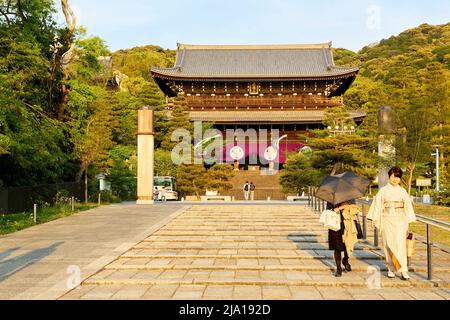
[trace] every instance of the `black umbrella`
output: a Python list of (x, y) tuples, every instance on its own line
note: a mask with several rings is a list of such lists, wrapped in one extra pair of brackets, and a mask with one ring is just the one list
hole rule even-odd
[(364, 177), (359, 176), (350, 171), (347, 171), (343, 173), (335, 176), (345, 178), (345, 180), (352, 184), (354, 187), (361, 191), (364, 195), (367, 189), (371, 182), (370, 180)]
[(334, 205), (347, 201), (363, 197), (371, 181), (367, 178), (361, 177), (352, 172), (348, 171), (341, 174), (328, 176), (323, 180), (320, 186), (316, 192), (315, 196), (330, 203)]

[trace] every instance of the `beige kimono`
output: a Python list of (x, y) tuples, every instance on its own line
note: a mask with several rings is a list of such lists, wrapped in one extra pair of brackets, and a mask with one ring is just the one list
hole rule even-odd
[[(369, 211), (367, 218), (373, 221), (374, 226), (380, 231), (383, 241), (383, 247), (385, 252), (386, 260), (389, 270), (393, 271), (404, 272), (408, 271), (407, 263), (406, 240), (409, 223), (416, 221), (416, 217), (414, 211), (411, 199), (405, 189), (400, 186), (395, 187), (390, 183), (381, 189), (374, 199)], [(400, 269), (396, 270), (393, 263), (393, 259), (392, 254), (400, 265)]]

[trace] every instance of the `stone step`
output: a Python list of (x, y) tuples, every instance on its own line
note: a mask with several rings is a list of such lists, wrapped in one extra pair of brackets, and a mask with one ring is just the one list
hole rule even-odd
[(313, 221), (319, 222), (319, 216), (291, 216), (287, 217), (283, 216), (271, 216), (263, 217), (259, 216), (253, 217), (247, 216), (249, 217), (225, 217), (221, 218), (213, 217), (207, 218), (209, 217), (186, 217), (178, 218), (174, 221), (209, 221), (213, 222), (234, 221), (248, 221), (255, 220), (259, 222), (265, 222), (271, 219), (275, 221), (279, 220), (280, 221), (284, 221), (288, 222), (293, 221), (308, 221), (315, 222)]
[[(226, 260), (235, 259), (248, 259), (271, 260), (275, 259), (294, 260), (303, 260), (326, 259), (330, 258), (325, 255), (274, 255), (270, 256), (252, 255), (225, 254), (211, 255), (152, 255), (130, 254), (126, 254), (120, 257), (122, 258), (139, 259), (192, 259), (192, 260), (196, 259), (200, 260), (205, 259), (222, 259)], [(382, 259), (378, 257), (374, 257), (374, 259)]]
[[(225, 242), (266, 242), (295, 243), (299, 242), (312, 243), (316, 242), (319, 243), (327, 243), (328, 239), (327, 235), (315, 237), (297, 237), (275, 236), (208, 236), (167, 236), (163, 236), (155, 236), (150, 239), (144, 240), (144, 242), (218, 242), (216, 241)], [(368, 244), (373, 243), (370, 238), (365, 240), (361, 239), (360, 238), (359, 243)]]
[[(327, 265), (319, 266), (305, 266), (283, 265), (207, 265), (187, 264), (147, 265), (133, 265), (114, 263), (105, 267), (104, 270), (146, 270), (150, 271), (157, 270), (206, 270), (210, 271), (217, 270), (231, 270), (235, 271), (244, 270), (253, 270), (290, 271), (301, 271), (305, 272), (314, 271), (335, 271), (336, 269), (334, 261), (328, 260), (324, 260)], [(384, 263), (377, 265), (365, 263), (366, 264), (356, 264), (352, 263), (352, 272), (367, 272), (369, 266), (375, 267), (383, 272), (387, 272), (388, 270)], [(409, 272), (427, 272), (427, 268), (413, 266), (409, 268)], [(436, 273), (445, 272), (450, 272), (450, 268), (436, 268), (432, 271)]]
[[(177, 253), (171, 254), (161, 254), (157, 253), (151, 254), (142, 254), (138, 253), (134, 254), (126, 254), (120, 257), (126, 258), (145, 259), (200, 259), (198, 260), (207, 259), (224, 259), (228, 260), (235, 259), (248, 259), (271, 260), (277, 259), (286, 260), (304, 260), (333, 259), (333, 251), (321, 252), (321, 254), (315, 254), (308, 252), (308, 255), (300, 254), (298, 250), (294, 251), (290, 254), (266, 255), (268, 254), (238, 254), (238, 251), (245, 251), (245, 249), (232, 250), (224, 249), (222, 254), (198, 254), (194, 255), (190, 254), (181, 254)], [(360, 251), (356, 251), (353, 255), (355, 259), (372, 260), (385, 260), (383, 252)], [(412, 264), (421, 264), (426, 265), (426, 259), (419, 260), (421, 256), (415, 256), (411, 261)], [(448, 256), (437, 256), (433, 258), (433, 262), (439, 261), (447, 263), (450, 259)]]
[[(204, 285), (227, 286), (300, 286), (309, 287), (313, 286), (318, 287), (359, 287), (368, 288), (368, 283), (362, 280), (358, 281), (347, 280), (345, 277), (337, 278), (330, 275), (329, 279), (319, 280), (293, 280), (289, 281), (265, 280), (250, 280), (246, 281), (232, 280), (198, 280), (194, 279), (188, 280), (163, 280), (141, 279), (101, 279), (95, 280), (89, 279), (84, 281), (81, 285), (124, 285), (128, 286), (137, 285), (144, 285), (148, 286), (157, 285)], [(418, 280), (414, 281), (403, 281), (399, 279), (381, 279), (380, 288), (397, 287), (424, 288), (432, 288), (436, 287), (436, 283)], [(448, 288), (449, 284), (447, 282), (439, 283), (439, 287)]]
[(327, 235), (329, 231), (314, 232), (316, 233), (308, 232), (304, 232), (282, 233), (275, 232), (273, 233), (269, 232), (265, 231), (265, 232), (262, 231), (258, 233), (254, 233), (246, 232), (245, 235), (241, 233), (218, 232), (206, 233), (202, 233), (194, 232), (190, 233), (174, 231), (175, 232), (169, 231), (161, 230), (151, 235), (158, 236), (200, 236), (251, 236), (265, 237), (280, 236), (308, 236), (315, 237), (319, 235)]
[(223, 223), (225, 224), (219, 223), (204, 223), (200, 224), (184, 223), (175, 222), (166, 225), (167, 228), (170, 228), (174, 226), (181, 228), (184, 226), (188, 226), (193, 228), (200, 227), (216, 227), (214, 228), (237, 227), (251, 228), (255, 227), (268, 227), (272, 228), (277, 227), (288, 227), (292, 228), (303, 227), (316, 228), (320, 228), (323, 226), (319, 223), (303, 223), (299, 224), (289, 223), (272, 223), (268, 222), (260, 223), (235, 223), (231, 224)]
[[(232, 219), (230, 220), (243, 219), (251, 219), (262, 220), (271, 218), (272, 219), (304, 219), (319, 220), (321, 214), (312, 214), (306, 211), (304, 212), (300, 211), (295, 213), (291, 213), (287, 214), (283, 213), (279, 213), (280, 209), (276, 209), (276, 211), (271, 213), (261, 213), (261, 210), (253, 212), (243, 212), (239, 214), (231, 214), (221, 213), (216, 215), (200, 214), (188, 214), (177, 217), (176, 219), (187, 219), (185, 220), (194, 219), (222, 220)], [(264, 208), (263, 204), (259, 207)], [(359, 217), (362, 219), (362, 216)]]
[(319, 229), (294, 227), (291, 228), (275, 227), (268, 226), (267, 228), (250, 228), (228, 227), (222, 227), (214, 228), (204, 227), (200, 226), (195, 228), (177, 227), (172, 226), (164, 229), (166, 231), (171, 231), (175, 232), (184, 231), (209, 231), (213, 232), (224, 231), (241, 231), (246, 234), (251, 231), (266, 231), (270, 230), (277, 231), (283, 231), (289, 233), (293, 233), (301, 231), (323, 232), (323, 228)]
[(270, 215), (263, 216), (259, 215), (255, 216), (254, 215), (228, 216), (198, 216), (188, 215), (176, 218), (177, 221), (184, 220), (201, 220), (220, 221), (227, 220), (225, 221), (246, 220), (265, 221), (269, 218), (291, 220), (318, 220), (320, 215), (309, 215), (303, 214), (301, 215)]
[[(209, 243), (213, 242), (213, 243), (217, 242), (226, 243), (246, 243), (250, 242), (255, 243), (282, 243), (286, 244), (299, 243), (324, 243), (328, 244), (325, 238), (313, 238), (309, 239), (296, 237), (298, 238), (293, 238), (285, 239), (287, 238), (273, 239), (265, 239), (261, 240), (257, 239), (194, 239), (196, 240), (190, 239), (180, 239), (182, 238), (172, 239), (157, 238), (144, 240), (141, 242), (148, 243), (157, 243), (162, 242), (175, 243), (179, 242), (180, 243)], [(361, 240), (360, 243), (367, 243), (367, 241)]]
[[(317, 250), (324, 250), (329, 251), (327, 243), (324, 243), (324, 246), (317, 243), (306, 243), (301, 246), (293, 244), (288, 243), (287, 246), (278, 246), (274, 247), (268, 246), (244, 246), (240, 247), (236, 246), (232, 246), (229, 244), (226, 246), (182, 246), (171, 246), (167, 245), (161, 246), (148, 246), (144, 244), (139, 244), (131, 248), (136, 249), (160, 249), (171, 250), (175, 249), (190, 250), (211, 250), (234, 249), (246, 249), (255, 250), (259, 249), (278, 250), (284, 249)], [(373, 251), (371, 250), (378, 251), (382, 248), (363, 247), (356, 245), (354, 251)]]
[(257, 237), (258, 239), (263, 238), (268, 238), (289, 240), (291, 238), (323, 238), (328, 235), (324, 233), (323, 234), (319, 234), (304, 236), (291, 235), (286, 233), (280, 234), (257, 234), (253, 235), (245, 234), (225, 234), (221, 235), (209, 234), (189, 234), (185, 235), (179, 234), (161, 234), (157, 233), (153, 235), (152, 234), (151, 238), (159, 239), (164, 238), (171, 239), (175, 239), (190, 238), (188, 239), (197, 238), (199, 239), (204, 238), (210, 239), (211, 238), (231, 239), (244, 238), (253, 238)]
[(186, 221), (173, 222), (165, 226), (177, 225), (182, 226), (186, 225), (193, 226), (203, 226), (207, 225), (222, 226), (234, 225), (241, 226), (248, 226), (259, 225), (264, 226), (268, 225), (273, 226), (289, 226), (293, 227), (300, 226), (324, 226), (320, 222), (315, 220), (309, 222), (304, 220), (292, 221), (279, 221), (275, 222), (265, 221), (255, 221), (253, 222), (249, 220), (247, 221), (217, 221), (205, 220), (203, 221), (197, 220), (192, 222)]

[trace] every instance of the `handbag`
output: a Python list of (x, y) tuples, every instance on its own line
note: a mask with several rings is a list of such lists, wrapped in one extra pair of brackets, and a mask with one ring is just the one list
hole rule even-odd
[(407, 257), (412, 257), (414, 254), (414, 244), (413, 233), (409, 233), (407, 237), (406, 246), (407, 244)]
[(362, 228), (357, 218), (356, 220), (354, 220), (357, 231), (357, 239), (363, 239), (363, 237), (364, 237)]
[(330, 230), (337, 231), (341, 229), (341, 218), (340, 214), (332, 210), (324, 210), (321, 215), (319, 219), (319, 222), (323, 224), (325, 228), (332, 229)]

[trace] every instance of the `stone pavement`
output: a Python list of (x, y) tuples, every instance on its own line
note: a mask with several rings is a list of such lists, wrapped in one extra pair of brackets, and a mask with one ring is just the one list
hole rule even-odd
[(434, 248), (434, 284), (426, 280), (426, 254), (424, 244), (416, 240), (416, 254), (411, 263), (411, 281), (386, 278), (382, 250), (371, 246), (371, 238), (365, 243), (358, 244), (351, 260), (353, 271), (338, 278), (333, 277), (334, 266), (332, 252), (328, 250), (327, 232), (318, 222), (318, 214), (301, 204), (249, 205), (228, 205), (224, 204), (196, 205), (183, 208), (183, 212), (147, 238), (143, 238), (113, 261), (105, 263), (103, 268), (94, 275), (83, 281), (81, 286), (63, 295), (61, 299), (359, 299), (449, 299), (450, 253)]
[(80, 270), (80, 281), (96, 273), (138, 242), (147, 237), (174, 217), (183, 205), (178, 204), (169, 206), (137, 206), (133, 203), (104, 206), (30, 228), (5, 236), (0, 236), (0, 299), (56, 299), (68, 291), (67, 282)]

